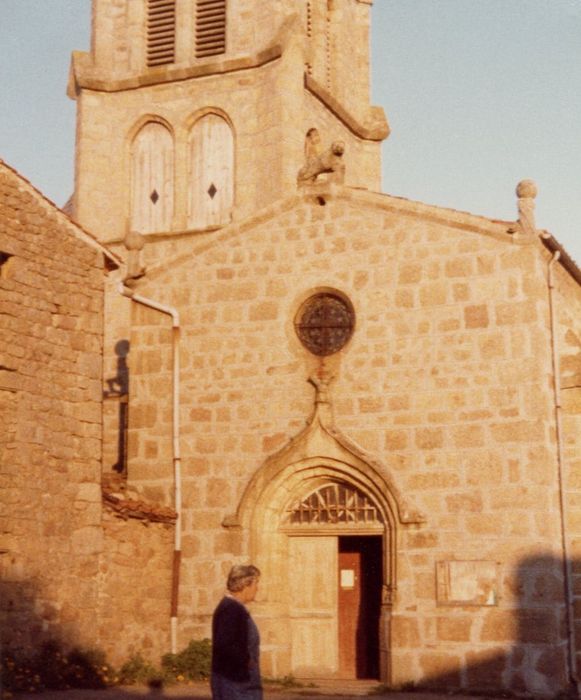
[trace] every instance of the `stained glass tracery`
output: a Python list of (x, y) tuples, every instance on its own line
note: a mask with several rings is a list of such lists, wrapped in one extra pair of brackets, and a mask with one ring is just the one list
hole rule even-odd
[(326, 356), (339, 351), (347, 343), (353, 332), (354, 324), (354, 313), (349, 303), (338, 295), (330, 293), (321, 293), (313, 296), (304, 303), (298, 314), (295, 323), (296, 332), (303, 345), (311, 352), (318, 356)]

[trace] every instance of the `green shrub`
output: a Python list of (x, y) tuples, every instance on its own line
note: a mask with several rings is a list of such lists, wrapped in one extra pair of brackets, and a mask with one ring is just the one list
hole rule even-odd
[(60, 642), (53, 640), (44, 643), (37, 650), (27, 653), (23, 650), (13, 651), (5, 651), (2, 656), (1, 670), (3, 685), (8, 690), (20, 692), (32, 692), (46, 690), (62, 690), (72, 688), (98, 689), (106, 687), (113, 679), (114, 672), (107, 664), (103, 653), (95, 651), (87, 651), (76, 649), (65, 652)]
[(167, 654), (162, 657), (162, 668), (167, 676), (179, 680), (201, 680), (209, 678), (211, 669), (211, 643), (209, 639), (192, 640), (184, 650), (176, 654)]
[(142, 684), (160, 688), (164, 684), (179, 681), (203, 680), (209, 678), (211, 665), (211, 643), (209, 639), (191, 641), (185, 649), (176, 654), (167, 654), (163, 656), (160, 667), (155, 666), (138, 653), (133, 655), (117, 672), (106, 662), (105, 655), (99, 651), (87, 651), (76, 649), (65, 651), (61, 643), (56, 641), (46, 642), (36, 650), (4, 651), (0, 660), (0, 672), (4, 689), (14, 692), (34, 692), (46, 690), (61, 690), (77, 688), (88, 689), (98, 689), (117, 684), (125, 685)]
[(144, 684), (148, 684), (154, 682), (161, 682), (164, 680), (160, 671), (149, 662), (143, 658), (141, 654), (137, 653), (130, 657), (128, 661), (123, 664), (119, 671), (118, 678), (118, 682), (123, 685)]

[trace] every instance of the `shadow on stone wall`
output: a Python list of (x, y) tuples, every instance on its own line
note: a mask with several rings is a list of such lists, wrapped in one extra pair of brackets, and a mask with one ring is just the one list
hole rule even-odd
[[(473, 648), (467, 652), (465, 666), (453, 671), (426, 675), (416, 688), (428, 690), (463, 691), (487, 694), (503, 691), (551, 696), (572, 691), (568, 668), (567, 627), (566, 610), (564, 604), (564, 577), (562, 561), (549, 556), (524, 558), (513, 577), (501, 583), (501, 588), (509, 593), (497, 606), (471, 608), (467, 606), (441, 608), (441, 616), (468, 615), (474, 618), (472, 637)], [(43, 643), (52, 639), (68, 649), (75, 646), (76, 629), (50, 623), (57, 613), (40, 597), (36, 586), (29, 582), (2, 580), (0, 584), (0, 639), (3, 651), (25, 653), (41, 647)], [(454, 643), (443, 642), (429, 653), (448, 659), (448, 668), (453, 665), (450, 661), (454, 656)], [(162, 695), (162, 691), (153, 688), (149, 697)], [(195, 693), (184, 690), (184, 697), (193, 698)], [(574, 570), (581, 571), (581, 562), (574, 562)], [(509, 608), (508, 595), (512, 596), (515, 604)], [(116, 697), (124, 697), (123, 691), (115, 691)], [(172, 692), (172, 699), (181, 697)]]
[(70, 685), (94, 688), (104, 686), (95, 665), (86, 654), (75, 648), (62, 629), (51, 622), (56, 613), (55, 607), (43, 599), (36, 584), (25, 581), (11, 581), (1, 580), (0, 585), (0, 689), (21, 692), (34, 692), (48, 688), (61, 689)]
[(36, 585), (25, 581), (12, 581), (0, 580), (0, 643), (3, 651), (10, 650), (17, 651), (30, 649), (43, 640), (44, 631), (47, 625), (47, 621), (43, 621), (37, 611), (38, 592)]
[[(72, 623), (62, 623), (56, 619), (59, 613), (55, 605), (47, 601), (38, 585), (25, 581), (8, 581), (0, 580), (0, 700), (5, 700), (4, 691), (17, 692), (18, 696), (48, 691), (77, 690), (105, 690), (119, 675), (122, 665), (112, 666), (109, 657), (97, 646), (80, 644), (77, 627)], [(127, 693), (114, 688), (115, 697), (135, 697), (135, 693)], [(163, 688), (151, 687), (149, 696), (161, 696)], [(192, 692), (184, 691), (183, 697), (194, 698)], [(130, 661), (130, 656), (123, 656), (123, 663)], [(58, 608), (62, 608), (66, 601), (59, 601)], [(126, 647), (120, 637), (119, 643)], [(172, 691), (172, 698), (178, 697)], [(94, 613), (88, 613), (94, 619)]]
[(117, 460), (113, 466), (113, 470), (124, 477), (127, 473), (127, 441), (128, 425), (129, 369), (127, 360), (130, 349), (130, 342), (126, 339), (120, 339), (115, 345), (115, 352), (117, 356), (116, 375), (106, 380), (107, 388), (103, 394), (104, 399), (118, 399), (118, 451)]
[[(485, 693), (504, 691), (545, 694), (569, 693), (574, 690), (570, 677), (567, 638), (567, 612), (564, 603), (565, 595), (563, 561), (549, 556), (523, 558), (513, 579), (500, 583), (500, 588), (509, 591), (515, 601), (515, 607), (511, 609), (503, 608), (509, 601), (500, 600), (499, 605), (489, 607), (484, 614), (478, 639), (473, 635), (474, 648), (467, 653), (465, 667), (451, 672), (429, 675), (417, 687), (455, 691), (466, 690)], [(484, 609), (465, 606), (461, 608), (442, 608), (442, 615), (459, 613), (480, 618)], [(454, 654), (449, 644), (443, 643), (440, 652)], [(486, 649), (478, 648), (486, 644)]]

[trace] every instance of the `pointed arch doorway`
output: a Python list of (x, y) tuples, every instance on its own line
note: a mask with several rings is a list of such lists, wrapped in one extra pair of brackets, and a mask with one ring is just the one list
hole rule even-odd
[(382, 591), (384, 584), (384, 523), (380, 511), (364, 493), (345, 481), (329, 481), (315, 487), (311, 486), (303, 496), (292, 500), (282, 519), (281, 530), (288, 538), (289, 577), (288, 581), (291, 654), (291, 673), (298, 678), (380, 679), (380, 628)]
[[(339, 431), (333, 424), (329, 408), (329, 396), (318, 387), (314, 413), (306, 428), (276, 453), (267, 458), (248, 483), (236, 512), (223, 521), (224, 527), (239, 531), (249, 557), (262, 571), (261, 592), (254, 609), (261, 631), (261, 666), (265, 676), (280, 677), (291, 674), (298, 678), (354, 678), (370, 675), (387, 684), (391, 682), (390, 626), (397, 579), (397, 547), (401, 528), (423, 524), (426, 518), (403, 497), (386, 468)], [(350, 603), (339, 596), (352, 594), (357, 577), (362, 586), (359, 595), (372, 602), (368, 612), (354, 605), (355, 612), (345, 620), (339, 615)], [(361, 648), (363, 635), (371, 640), (367, 649)], [(376, 608), (379, 589), (379, 614)]]

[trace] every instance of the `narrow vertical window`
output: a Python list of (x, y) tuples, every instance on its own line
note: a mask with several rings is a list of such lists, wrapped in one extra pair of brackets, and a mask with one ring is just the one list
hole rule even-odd
[(234, 138), (230, 127), (226, 120), (215, 114), (208, 114), (197, 121), (192, 129), (190, 141), (190, 187), (188, 223), (191, 228), (205, 228), (209, 226), (225, 224), (230, 221), (234, 195)]
[(174, 159), (173, 139), (168, 129), (160, 123), (148, 122), (138, 133), (132, 145), (131, 162), (132, 166), (131, 179), (132, 187), (131, 228), (142, 233), (171, 230), (172, 225), (174, 194), (173, 181)]
[(196, 9), (196, 57), (201, 58), (225, 53), (226, 49), (226, 24), (227, 0), (197, 0)]
[(175, 38), (176, 16), (175, 0), (148, 0), (147, 7), (147, 65), (151, 67), (173, 63), (175, 59)]

